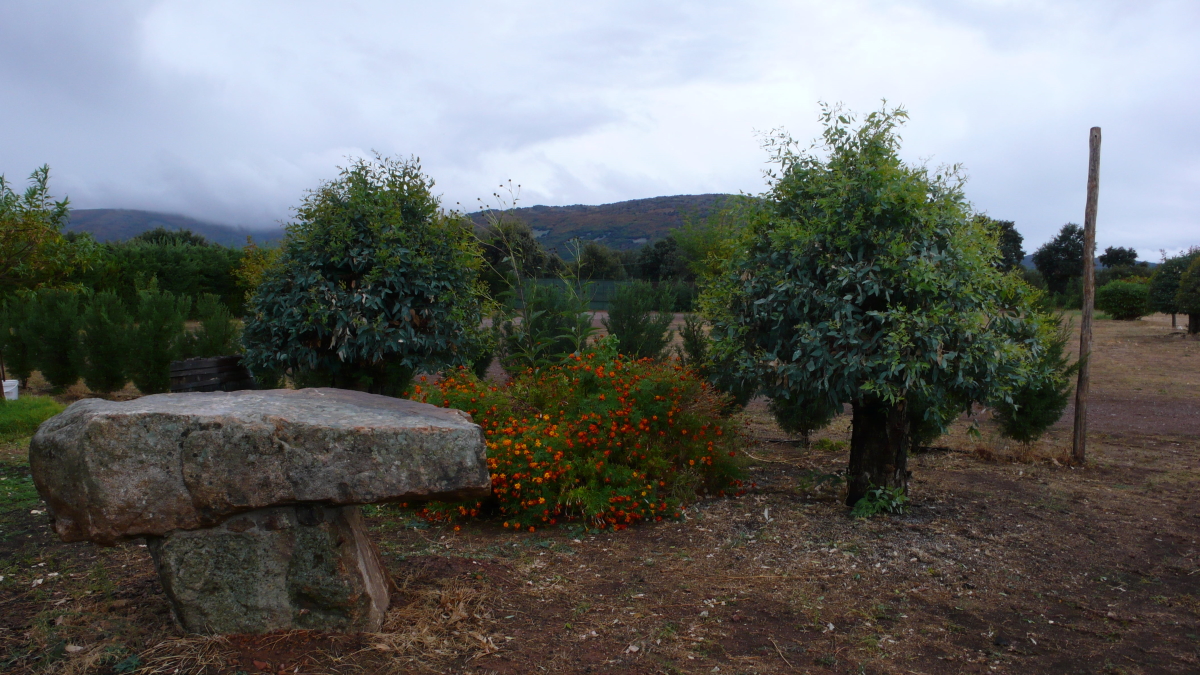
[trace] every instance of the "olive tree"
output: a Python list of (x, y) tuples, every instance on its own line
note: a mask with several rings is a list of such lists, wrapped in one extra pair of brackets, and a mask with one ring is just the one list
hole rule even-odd
[(918, 427), (927, 422), (941, 428), (974, 401), (1011, 400), (1013, 392), (1038, 382), (1042, 339), (1057, 323), (1033, 308), (1038, 294), (1015, 274), (1001, 272), (996, 229), (973, 217), (965, 201), (957, 166), (936, 172), (901, 161), (897, 128), (907, 116), (901, 108), (870, 113), (858, 127), (853, 116), (825, 107), (823, 139), (804, 150), (783, 133), (772, 136), (766, 144), (778, 168), (769, 173), (768, 209), (755, 219), (722, 274), (710, 284), (703, 302), (713, 321), (715, 359), (732, 364), (743, 383), (772, 398), (779, 407), (833, 410), (848, 402), (852, 408), (852, 436), (847, 477), (849, 506), (856, 503), (875, 487), (907, 489), (906, 459), (916, 410)]
[(290, 371), (300, 384), (339, 387), (392, 395), (401, 394), (415, 372), (469, 364), (475, 354), (481, 319), (478, 282), (479, 253), (469, 220), (457, 213), (445, 213), (431, 190), (434, 182), (423, 173), (417, 160), (398, 161), (377, 156), (373, 161), (358, 159), (333, 179), (310, 193), (297, 210), (297, 220), (289, 225), (278, 261), (263, 272), (262, 280), (251, 300), (243, 335), (246, 362), (254, 372), (266, 374)]

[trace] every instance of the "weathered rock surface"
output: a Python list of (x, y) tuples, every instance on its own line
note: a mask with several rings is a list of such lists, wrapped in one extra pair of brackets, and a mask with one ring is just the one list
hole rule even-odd
[(160, 537), (147, 537), (148, 545), (177, 619), (186, 630), (197, 633), (258, 633), (290, 628), (377, 632), (389, 602), (390, 585), (378, 553), (365, 532), (359, 506), (324, 508), (316, 504), (261, 509), (238, 515), (213, 528), (193, 531), (175, 531)]
[(274, 506), (304, 503), (343, 505), (485, 496), (491, 490), (482, 431), (466, 414), (407, 400), (336, 389), (286, 390), (161, 394), (121, 403), (85, 398), (43, 424), (30, 443), (30, 463), (37, 490), (49, 507), (57, 534), (65, 541), (89, 540), (106, 545), (130, 538), (212, 527), (239, 513)]

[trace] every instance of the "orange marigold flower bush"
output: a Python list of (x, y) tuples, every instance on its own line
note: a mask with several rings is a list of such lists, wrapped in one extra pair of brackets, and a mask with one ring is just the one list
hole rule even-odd
[(505, 527), (528, 529), (574, 520), (592, 528), (620, 530), (639, 521), (678, 517), (682, 503), (703, 493), (720, 494), (741, 488), (736, 434), (719, 421), (725, 397), (678, 363), (647, 359), (633, 360), (616, 354), (613, 342), (603, 339), (581, 356), (572, 356), (562, 365), (518, 374), (502, 387), (483, 382), (466, 369), (450, 371), (437, 383), (420, 382), (410, 395), (412, 399), (467, 411), (485, 431), (493, 490), (493, 503), (429, 503), (418, 512), (430, 520), (465, 519), (493, 509), (504, 519)]

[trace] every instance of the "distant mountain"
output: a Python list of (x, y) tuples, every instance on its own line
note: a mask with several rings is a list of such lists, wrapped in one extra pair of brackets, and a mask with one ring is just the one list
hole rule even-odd
[(222, 224), (211, 223), (180, 215), (138, 210), (118, 209), (80, 209), (71, 211), (69, 224), (65, 228), (67, 232), (89, 232), (100, 242), (118, 242), (127, 240), (144, 232), (160, 227), (170, 230), (186, 229), (202, 236), (214, 243), (231, 247), (245, 246), (249, 235), (258, 244), (270, 243), (280, 240), (283, 235), (283, 229), (254, 230)]
[[(534, 206), (514, 209), (513, 214), (531, 228), (538, 239), (546, 248), (558, 248), (560, 254), (568, 254), (563, 245), (571, 239), (595, 240), (617, 249), (629, 249), (665, 237), (670, 230), (684, 224), (685, 217), (704, 217), (732, 195), (718, 194), (668, 196), (625, 201), (595, 206), (578, 205), (566, 206)], [(468, 214), (480, 227), (486, 224), (485, 211)]]

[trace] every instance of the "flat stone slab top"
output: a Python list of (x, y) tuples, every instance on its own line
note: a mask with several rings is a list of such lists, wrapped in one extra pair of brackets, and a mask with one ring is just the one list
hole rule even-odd
[(126, 539), (214, 527), (236, 514), (269, 507), (316, 503), (329, 506), (482, 497), (491, 492), (483, 433), (467, 414), (408, 400), (337, 389), (319, 389), (159, 394), (124, 402), (83, 399), (41, 425), (30, 444), (30, 464), (37, 490), (49, 506), (55, 531), (65, 541), (87, 540), (107, 545)]

